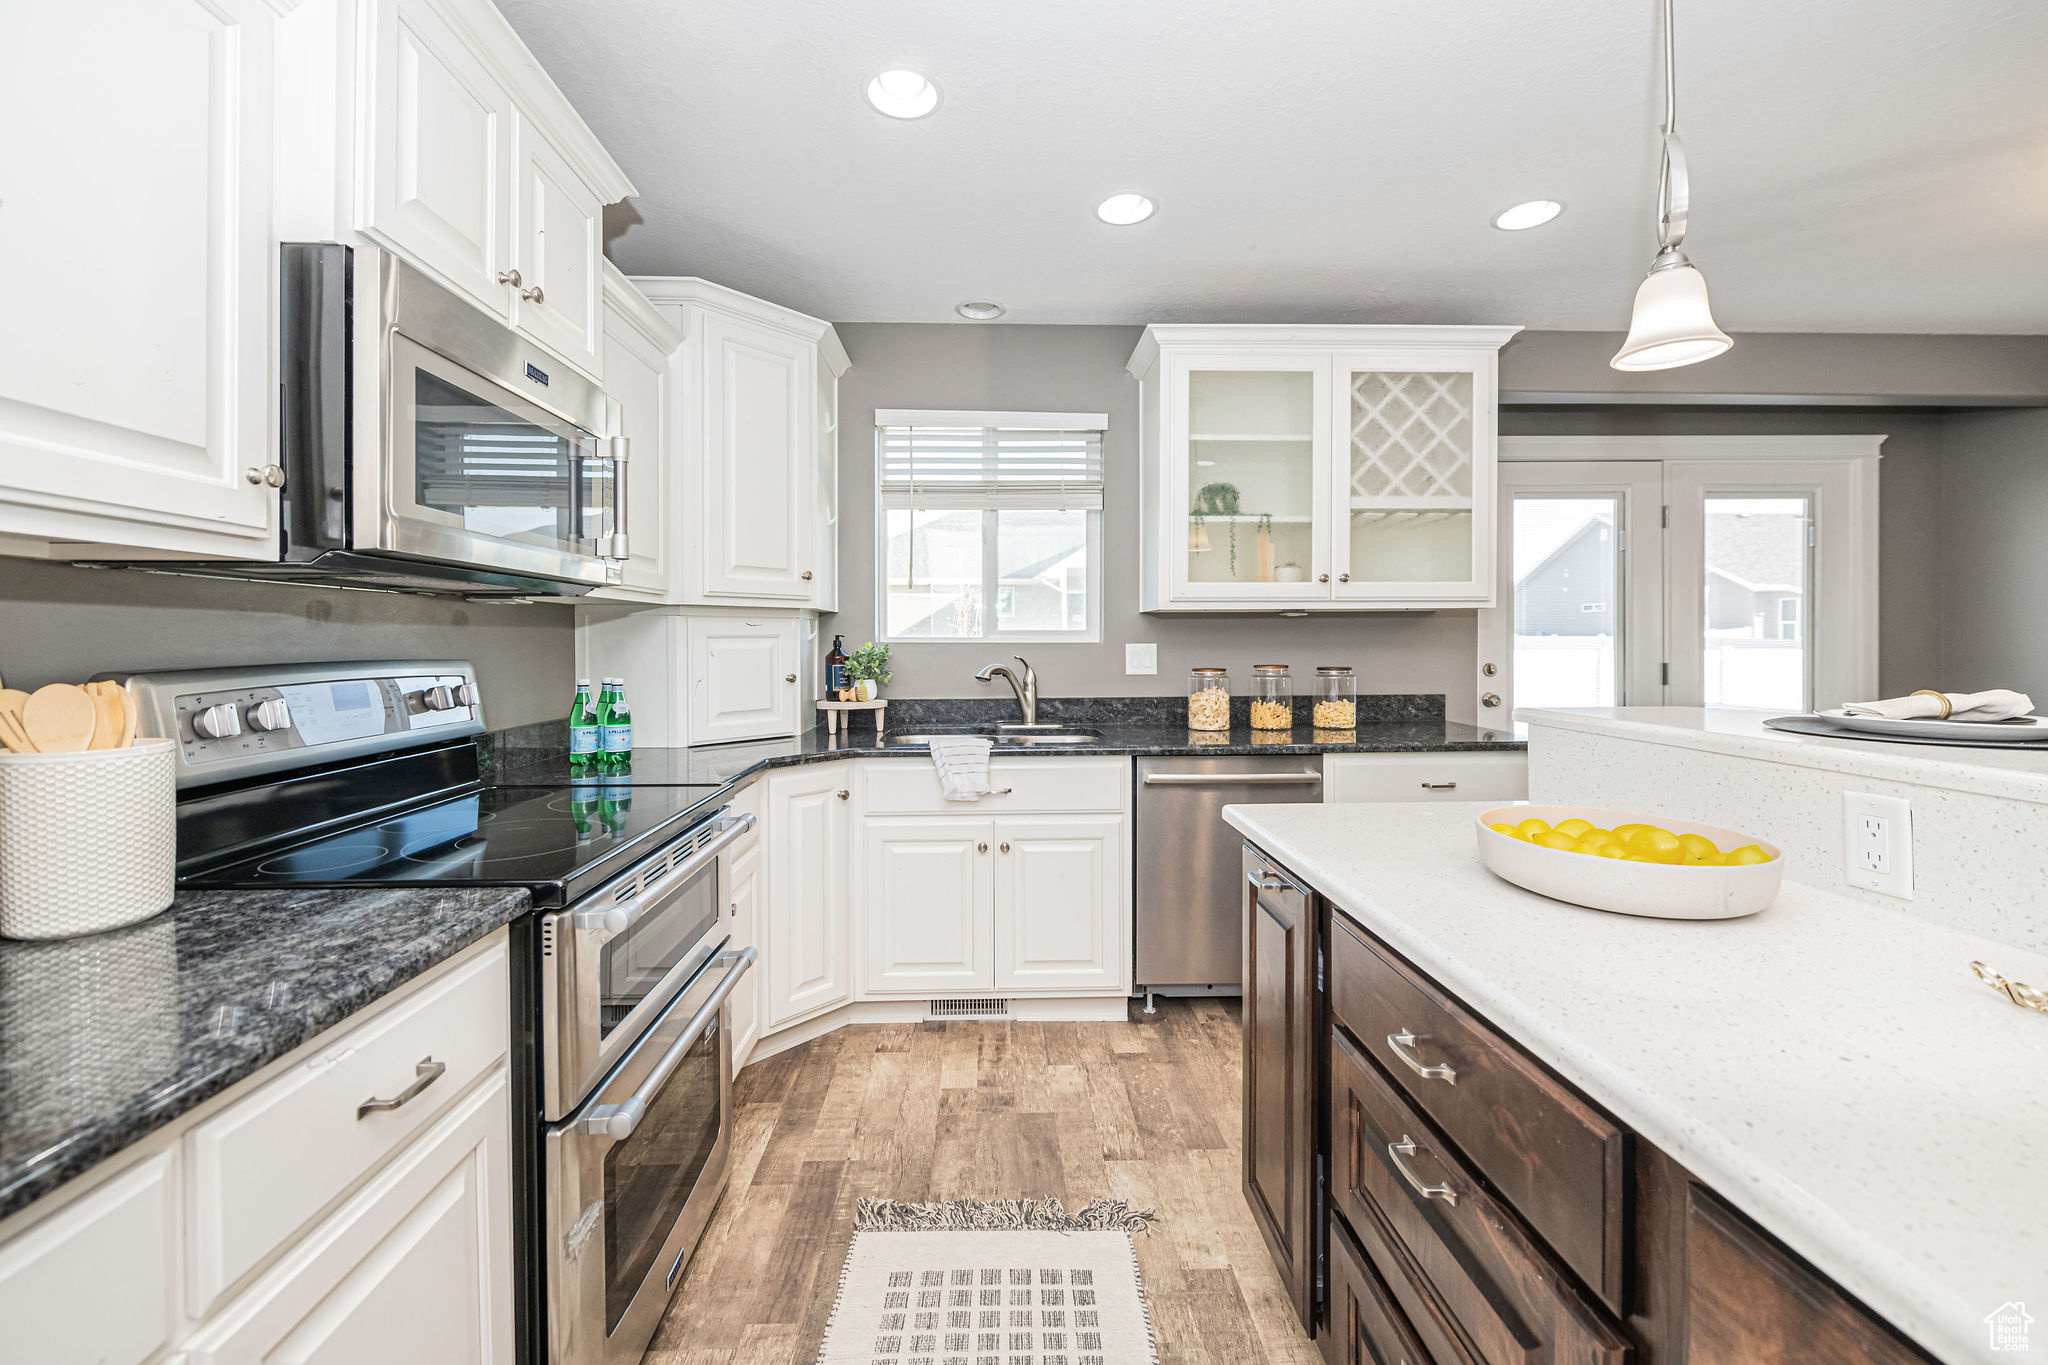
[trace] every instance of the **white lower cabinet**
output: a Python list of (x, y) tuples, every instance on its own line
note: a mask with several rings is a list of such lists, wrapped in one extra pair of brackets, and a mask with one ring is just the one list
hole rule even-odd
[(1360, 754), (1325, 754), (1323, 800), (1334, 803), (1354, 802), (1503, 801), (1527, 799), (1527, 757), (1522, 751)]
[(0, 1365), (359, 1365), (509, 1365), (513, 1358), (509, 953), (503, 932), (308, 1045), (297, 1058), (242, 1093), (202, 1107), (146, 1141), (156, 1149), (44, 1217), (31, 1210), (0, 1246)]
[(1100, 815), (1070, 818), (1020, 817), (998, 824), (994, 904), (996, 929), (995, 984), (998, 991), (1068, 990), (1093, 992), (1128, 990), (1130, 972), (1130, 863), (1127, 855), (1126, 822), (1122, 816)]
[(686, 674), (689, 691), (688, 732), (692, 745), (794, 734), (798, 728), (799, 672), (799, 622), (794, 618), (754, 620), (704, 617), (688, 621)]
[(360, 1365), (509, 1365), (513, 1361), (510, 1196), (511, 1190), (509, 1078), (502, 1068), (187, 1345), (191, 1365)]
[(864, 993), (928, 995), (992, 989), (996, 978), (995, 904), (997, 826), (992, 820), (937, 818), (868, 818), (861, 832), (866, 947)]
[(159, 1152), (0, 1248), (0, 1360), (12, 1365), (139, 1365), (172, 1341), (176, 1323), (177, 1152)]
[(791, 769), (766, 778), (764, 847), (767, 859), (764, 1026), (771, 1031), (849, 1001), (853, 995), (848, 894), (851, 774), (843, 762)]

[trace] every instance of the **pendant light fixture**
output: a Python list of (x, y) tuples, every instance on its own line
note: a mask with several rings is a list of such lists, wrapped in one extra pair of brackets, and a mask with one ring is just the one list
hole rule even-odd
[(1680, 367), (1713, 358), (1730, 349), (1734, 342), (1714, 323), (1704, 278), (1680, 248), (1686, 231), (1689, 202), (1689, 184), (1685, 155), (1676, 130), (1675, 49), (1671, 0), (1662, 0), (1665, 111), (1659, 181), (1659, 248), (1646, 277), (1636, 293), (1629, 334), (1609, 365), (1621, 371), (1649, 371)]

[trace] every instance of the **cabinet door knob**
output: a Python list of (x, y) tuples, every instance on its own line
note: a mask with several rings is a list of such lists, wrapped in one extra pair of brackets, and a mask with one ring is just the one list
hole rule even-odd
[(838, 799), (845, 801), (850, 800), (850, 792), (846, 789), (838, 789), (835, 794)]
[(499, 283), (517, 288), (522, 284), (522, 277), (517, 268), (499, 272), (497, 279)]
[(1011, 844), (1007, 841), (1002, 841), (999, 846), (1000, 853), (1008, 854), (1011, 850)]
[(523, 288), (518, 291), (521, 298), (526, 301), (536, 304), (544, 303), (544, 291), (539, 285), (528, 288)]
[(812, 571), (806, 570), (800, 576), (803, 581), (812, 581), (814, 576)]
[(1338, 577), (1338, 581), (1341, 583), (1347, 583), (1352, 579), (1348, 572), (1346, 573), (1341, 573)]
[(1500, 707), (1501, 703), (1501, 699), (1499, 695), (1495, 693), (1489, 692), (1483, 695), (1481, 700), (1483, 705), (1490, 708)]
[(277, 465), (271, 464), (259, 467), (252, 466), (245, 469), (245, 480), (252, 485), (266, 485), (272, 488), (281, 488), (285, 481), (284, 471)]
[(981, 854), (985, 854), (989, 851), (989, 847), (986, 841), (979, 841), (977, 844), (977, 852)]
[(1318, 576), (1318, 582), (1327, 584), (1330, 580), (1330, 575), (1327, 573), (1323, 573)]
[(793, 673), (785, 674), (785, 682), (794, 684), (797, 680), (797, 675)]

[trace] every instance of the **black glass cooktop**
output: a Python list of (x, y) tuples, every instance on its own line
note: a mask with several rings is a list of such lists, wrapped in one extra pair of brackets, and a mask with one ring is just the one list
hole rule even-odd
[(559, 905), (576, 898), (706, 818), (716, 810), (720, 787), (639, 787), (593, 779), (544, 788), (487, 787), (340, 833), (268, 851), (183, 877), (185, 885), (219, 887), (448, 884), (455, 885), (517, 885), (532, 888), (539, 905)]

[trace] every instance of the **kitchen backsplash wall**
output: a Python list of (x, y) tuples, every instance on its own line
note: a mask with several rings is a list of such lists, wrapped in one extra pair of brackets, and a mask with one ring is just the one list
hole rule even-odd
[(53, 681), (77, 681), (103, 671), (410, 657), (468, 659), (477, 665), (488, 724), (500, 729), (564, 717), (573, 693), (573, 614), (569, 607), (549, 604), (514, 606), (351, 590), (305, 588), (88, 568), (0, 556), (0, 675), (10, 687), (32, 688)]

